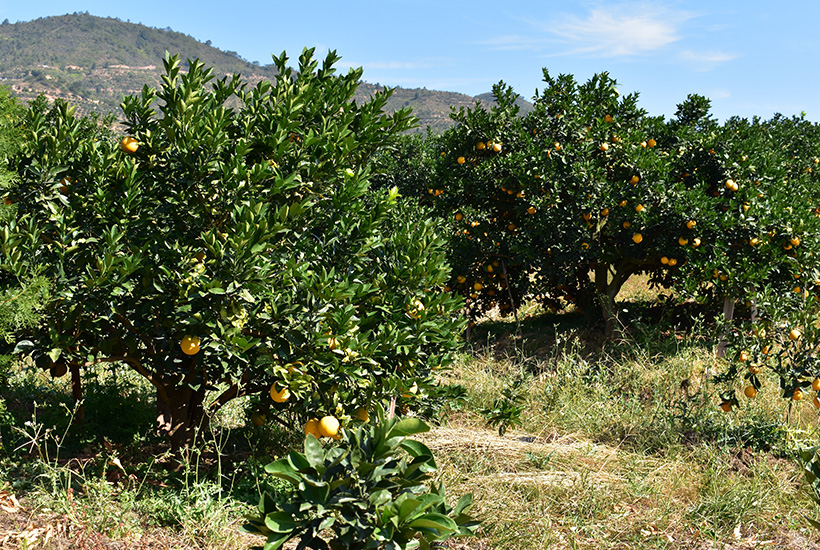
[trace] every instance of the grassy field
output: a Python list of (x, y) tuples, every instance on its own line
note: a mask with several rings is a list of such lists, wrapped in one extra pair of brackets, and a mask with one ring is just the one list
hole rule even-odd
[[(616, 340), (604, 343), (573, 314), (542, 315), (534, 309), (522, 315), (520, 325), (510, 320), (488, 320), (474, 328), (468, 348), (442, 381), (463, 384), (467, 394), (423, 440), (434, 450), (449, 495), (474, 494), (472, 514), (483, 521), (479, 538), (447, 542), (447, 548), (493, 549), (586, 548), (605, 549), (818, 548), (819, 535), (804, 518), (820, 518), (794, 457), (794, 450), (817, 443), (817, 411), (809, 401), (791, 406), (779, 396), (775, 380), (768, 380), (759, 395), (728, 414), (720, 410), (713, 378), (721, 366), (715, 358), (708, 319), (676, 324), (682, 307), (648, 306), (639, 292), (621, 304), (629, 326)], [(144, 427), (151, 425), (151, 394), (137, 380), (104, 378), (88, 387), (89, 424), (117, 434), (97, 445), (90, 435), (63, 436), (71, 420), (65, 387), (30, 371), (17, 371), (9, 381), (3, 396), (11, 413), (30, 415), (20, 449), (6, 449), (0, 465), (0, 548), (247, 548), (262, 541), (238, 531), (243, 515), (257, 502), (259, 491), (274, 482), (261, 474), (262, 465), (300, 443), (300, 436), (268, 426), (257, 428), (245, 421), (247, 403), (237, 402), (216, 421), (203, 452), (191, 456), (182, 472), (173, 470), (164, 449)], [(521, 413), (510, 417), (504, 435), (486, 421), (505, 391)], [(4, 444), (14, 438), (5, 425)]]

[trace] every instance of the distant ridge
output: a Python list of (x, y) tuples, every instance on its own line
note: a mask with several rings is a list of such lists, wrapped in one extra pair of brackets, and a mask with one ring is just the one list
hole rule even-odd
[[(0, 26), (0, 84), (8, 86), (16, 96), (28, 101), (42, 93), (50, 99), (63, 98), (75, 105), (81, 113), (119, 114), (119, 105), (123, 96), (138, 93), (146, 85), (158, 87), (163, 70), (162, 60), (166, 51), (186, 59), (199, 59), (219, 75), (238, 73), (251, 82), (276, 77), (274, 66), (249, 62), (233, 51), (223, 51), (197, 39), (170, 29), (159, 29), (114, 18), (101, 18), (84, 12), (41, 18), (27, 22), (10, 23), (7, 19)], [(460, 93), (419, 89), (397, 88), (388, 104), (389, 111), (410, 106), (420, 121), (420, 132), (428, 127), (435, 133), (453, 125), (449, 116), (451, 107), (473, 107), (477, 100), (486, 101), (492, 94), (484, 94), (476, 98)], [(362, 82), (356, 100), (363, 100), (379, 88), (375, 85)], [(302, 52), (288, 52), (293, 60)]]

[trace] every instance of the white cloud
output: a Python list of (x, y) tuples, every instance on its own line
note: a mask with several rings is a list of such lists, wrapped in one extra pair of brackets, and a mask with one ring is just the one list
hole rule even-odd
[(680, 59), (690, 65), (693, 70), (704, 72), (712, 70), (716, 68), (720, 65), (736, 59), (738, 55), (716, 51), (702, 51), (684, 50), (679, 55)]
[[(680, 28), (693, 14), (642, 2), (622, 2), (616, 4), (596, 7), (580, 15), (562, 14), (548, 21), (528, 19), (521, 20), (536, 32), (498, 36), (480, 43), (494, 49), (505, 50), (528, 50), (543, 51), (550, 49), (549, 56), (584, 55), (596, 57), (621, 57), (645, 54), (658, 50), (681, 39)], [(556, 52), (556, 44), (561, 45)]]
[(657, 50), (680, 39), (679, 27), (692, 16), (685, 13), (643, 3), (631, 3), (595, 8), (583, 16), (567, 16), (544, 29), (570, 45), (572, 50), (564, 54), (574, 54), (583, 53), (603, 57), (618, 57), (638, 55)]

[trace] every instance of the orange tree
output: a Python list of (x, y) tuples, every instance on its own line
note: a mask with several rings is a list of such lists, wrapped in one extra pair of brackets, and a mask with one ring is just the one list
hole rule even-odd
[[(820, 211), (817, 198), (820, 191), (817, 168), (820, 163), (819, 127), (805, 119), (777, 116), (769, 121), (730, 119), (704, 149), (711, 157), (725, 160), (733, 182), (738, 185), (735, 199), (720, 202), (719, 216), (715, 221), (715, 253), (699, 266), (689, 285), (697, 284), (700, 292), (711, 292), (748, 305), (748, 314), (727, 323), (726, 339), (729, 346), (726, 380), (732, 382), (742, 374), (747, 380), (746, 396), (754, 396), (762, 387), (761, 369), (770, 368), (776, 372), (784, 398), (801, 397), (820, 373), (815, 364), (818, 335), (812, 318), (816, 316), (820, 282), (817, 233), (820, 228)], [(727, 408), (738, 402), (732, 390), (728, 388), (722, 396)]]
[(572, 302), (612, 330), (616, 320), (615, 297), (630, 275), (648, 272), (652, 283), (688, 291), (694, 296), (753, 301), (753, 292), (762, 280), (775, 281), (786, 291), (814, 246), (794, 246), (814, 223), (813, 213), (805, 207), (797, 214), (790, 194), (811, 197), (813, 157), (806, 150), (791, 151), (800, 140), (788, 132), (807, 132), (805, 125), (778, 119), (768, 122), (732, 119), (721, 126), (709, 114), (709, 100), (693, 94), (680, 104), (673, 120), (651, 117), (637, 106), (637, 95), (621, 96), (609, 75), (600, 73), (581, 85), (568, 75), (553, 77), (544, 70), (545, 88), (534, 99), (534, 111), (519, 117), (515, 94), (502, 83), (495, 87), (496, 105), (488, 109), (480, 105), (452, 114), (458, 124), (443, 135), (428, 139), (413, 163), (407, 161), (412, 151), (403, 150), (404, 184), (400, 188), (427, 203), (450, 225), (452, 276), (447, 287), (464, 296), (473, 316), (498, 306), (502, 314), (514, 311), (526, 297), (539, 300), (553, 310)]
[(162, 86), (125, 99), (122, 106), (127, 134), (120, 142), (92, 132), (62, 104), (31, 109), (25, 129), (26, 147), (16, 164), (18, 216), (2, 229), (4, 274), (35, 265), (54, 281), (55, 291), (45, 309), (44, 323), (17, 347), (42, 367), (71, 372), (77, 389), (83, 368), (103, 361), (135, 370), (156, 387), (159, 427), (176, 449), (193, 443), (196, 431), (213, 411), (237, 396), (256, 394), (276, 419), (334, 417), (343, 421), (356, 411), (395, 394), (406, 394), (407, 406), (431, 383), (431, 371), (449, 362), (461, 322), (451, 313), (461, 305), (457, 299), (439, 290), (450, 276), (442, 245), (430, 222), (405, 219), (393, 190), (369, 194), (370, 161), (377, 149), (414, 124), (407, 110), (388, 116), (382, 111), (389, 94), (378, 94), (360, 106), (352, 101), (362, 70), (335, 75), (335, 52), (319, 64), (306, 49), (296, 71), (288, 67), (286, 55), (274, 58), (280, 76), (252, 86), (236, 76), (214, 80), (211, 70), (194, 60), (184, 73), (177, 58), (166, 59)]
[(519, 118), (513, 92), (502, 84), (495, 88), (497, 105), (488, 110), (480, 106), (454, 114), (458, 125), (440, 138), (437, 168), (427, 198), (452, 223), (454, 272), (449, 286), (466, 296), (474, 314), (498, 306), (503, 314), (517, 309), (526, 295), (538, 299), (554, 310), (570, 301), (613, 328), (615, 319), (614, 300), (624, 282), (634, 273), (684, 264), (686, 254), (671, 234), (678, 234), (688, 221), (669, 198), (673, 192), (685, 192), (668, 179), (671, 162), (668, 151), (660, 146), (667, 130), (661, 119), (650, 117), (637, 106), (637, 95), (620, 96), (611, 77), (603, 73), (580, 85), (568, 74), (553, 78), (544, 70), (545, 89), (535, 99), (533, 112)]

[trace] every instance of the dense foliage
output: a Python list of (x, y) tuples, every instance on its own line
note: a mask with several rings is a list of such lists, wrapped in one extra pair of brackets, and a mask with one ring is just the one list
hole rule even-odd
[(398, 205), (395, 191), (368, 193), (370, 157), (414, 123), (407, 110), (388, 116), (383, 111), (389, 92), (360, 105), (352, 102), (362, 71), (335, 75), (333, 52), (320, 64), (307, 49), (293, 70), (284, 55), (275, 59), (279, 77), (250, 87), (237, 76), (213, 81), (213, 72), (194, 60), (183, 74), (178, 58), (167, 58), (163, 87), (125, 98), (123, 109), (128, 135), (117, 143), (92, 120), (77, 118), (65, 103), (32, 105), (24, 126), (23, 149), (14, 166), (19, 180), (11, 195), (19, 215), (3, 227), (3, 260), (6, 277), (39, 269), (54, 282), (55, 291), (45, 310), (44, 322), (19, 349), (56, 374), (73, 373), (76, 398), (82, 367), (104, 362), (131, 367), (156, 386), (159, 426), (177, 448), (192, 443), (197, 428), (216, 410), (236, 396), (263, 395), (262, 411), (281, 421), (333, 415), (343, 420), (356, 410), (404, 393), (409, 409), (457, 345), (461, 322), (455, 314), (460, 300), (439, 290), (449, 276), (445, 252), (431, 221), (416, 220)]

